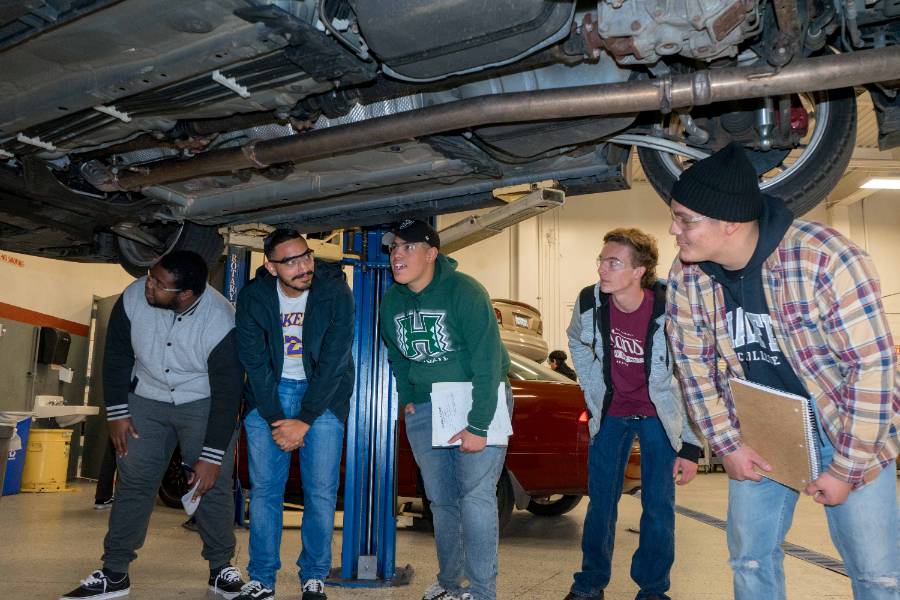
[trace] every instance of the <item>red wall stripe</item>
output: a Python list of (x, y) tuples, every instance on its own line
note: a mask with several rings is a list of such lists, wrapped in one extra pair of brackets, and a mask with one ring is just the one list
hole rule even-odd
[(72, 334), (87, 337), (89, 334), (89, 325), (78, 323), (16, 306), (0, 302), (0, 318), (4, 318), (36, 326), (47, 326), (64, 330)]

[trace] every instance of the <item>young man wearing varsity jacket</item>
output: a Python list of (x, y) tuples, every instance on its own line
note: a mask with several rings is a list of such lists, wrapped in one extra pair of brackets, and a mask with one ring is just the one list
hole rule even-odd
[(202, 258), (193, 252), (177, 251), (166, 255), (143, 276), (126, 288), (112, 310), (108, 326), (103, 366), (104, 399), (110, 436), (116, 451), (119, 477), (104, 544), (103, 565), (61, 599), (105, 599), (125, 597), (130, 593), (129, 566), (144, 541), (161, 480), (177, 443), (199, 502), (195, 516), (203, 544), (202, 556), (210, 563), (209, 589), (224, 599), (237, 597), (243, 584), (239, 571), (229, 563), (234, 555), (232, 474), (234, 445), (242, 384), (242, 371), (236, 351), (233, 307), (222, 295), (207, 285), (207, 267)]
[(894, 465), (900, 446), (900, 379), (891, 335), (881, 300), (879, 281), (872, 261), (862, 250), (838, 232), (817, 222), (795, 219), (781, 200), (760, 193), (756, 172), (740, 145), (731, 144), (685, 171), (672, 189), (670, 233), (675, 236), (680, 253), (671, 270), (668, 291), (669, 335), (689, 411), (729, 474), (728, 541), (736, 600), (785, 599), (782, 543), (789, 528), (800, 493), (759, 474), (771, 469), (765, 458), (743, 441), (728, 382), (737, 377), (814, 400), (822, 473), (802, 491), (824, 506), (832, 539), (843, 559), (856, 599), (883, 600), (900, 598), (900, 526)]

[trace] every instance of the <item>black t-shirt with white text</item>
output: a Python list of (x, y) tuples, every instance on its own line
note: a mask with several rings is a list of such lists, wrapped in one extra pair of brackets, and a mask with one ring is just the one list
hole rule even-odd
[(801, 396), (808, 396), (807, 392), (785, 357), (780, 342), (775, 337), (762, 284), (762, 275), (759, 268), (750, 273), (737, 273), (725, 271), (719, 279), (724, 291), (727, 325), (732, 344), (743, 367), (748, 380)]
[(781, 200), (770, 196), (763, 195), (758, 225), (758, 236), (755, 250), (744, 268), (734, 271), (725, 270), (720, 264), (709, 261), (701, 263), (701, 268), (723, 287), (728, 330), (731, 340), (748, 380), (793, 394), (808, 396), (804, 386), (786, 359), (784, 353), (784, 340), (776, 340), (764, 291), (762, 267), (768, 257), (775, 253), (785, 233), (793, 220), (793, 215)]

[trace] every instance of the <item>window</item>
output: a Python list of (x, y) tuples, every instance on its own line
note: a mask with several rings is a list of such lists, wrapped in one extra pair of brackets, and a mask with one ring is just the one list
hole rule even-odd
[(520, 355), (511, 352), (509, 353), (511, 362), (508, 375), (510, 380), (558, 382), (572, 384), (574, 382), (568, 378), (557, 373), (548, 367), (537, 363)]

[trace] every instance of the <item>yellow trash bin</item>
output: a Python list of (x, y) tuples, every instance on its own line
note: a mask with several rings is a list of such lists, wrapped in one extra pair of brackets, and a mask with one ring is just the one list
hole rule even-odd
[(72, 430), (64, 429), (31, 429), (28, 441), (22, 478), (21, 492), (55, 492), (66, 491), (66, 483), (71, 442)]

